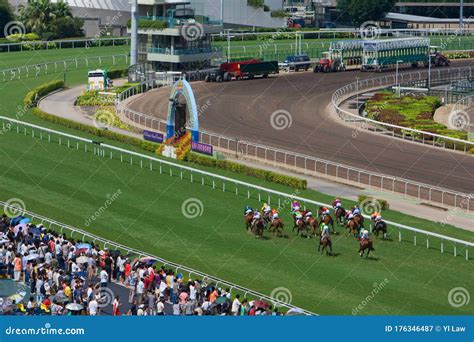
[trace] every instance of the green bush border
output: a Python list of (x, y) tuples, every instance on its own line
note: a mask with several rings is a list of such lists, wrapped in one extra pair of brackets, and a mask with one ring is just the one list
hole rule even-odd
[(232, 161), (224, 160), (219, 160), (191, 152), (186, 155), (186, 161), (200, 165), (209, 167), (213, 167), (222, 169), (251, 176), (268, 181), (273, 183), (285, 185), (295, 189), (307, 189), (307, 182), (306, 180), (273, 172), (244, 165)]
[(24, 105), (28, 107), (32, 107), (36, 106), (38, 101), (43, 97), (48, 94), (54, 91), (59, 89), (64, 88), (65, 84), (64, 81), (52, 81), (47, 83), (46, 83), (34, 89), (27, 93), (24, 99)]

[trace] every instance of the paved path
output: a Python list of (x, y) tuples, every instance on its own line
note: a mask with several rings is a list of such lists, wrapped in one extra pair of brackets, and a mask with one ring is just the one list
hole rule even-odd
[[(392, 209), (414, 216), (439, 222), (443, 222), (449, 215), (449, 223), (457, 227), (474, 231), (474, 225), (472, 225), (474, 218), (474, 214), (469, 214), (462, 212), (456, 213), (455, 217), (451, 217), (447, 211), (422, 205), (416, 201), (404, 198), (395, 194), (348, 186), (343, 184), (306, 176), (299, 175), (297, 176), (307, 179), (309, 188), (334, 196), (338, 196), (345, 197), (352, 200), (356, 200), (359, 194), (365, 194), (388, 200)], [(85, 87), (81, 86), (52, 94), (41, 101), (40, 108), (48, 113), (86, 124), (92, 125), (92, 121), (84, 117), (79, 108), (73, 105), (75, 100), (83, 91)], [(266, 169), (275, 170), (275, 168), (250, 161), (244, 161), (240, 159), (234, 161)], [(141, 135), (120, 129), (114, 128), (115, 131), (142, 139)], [(283, 169), (276, 170), (281, 173), (293, 175), (295, 174)], [(164, 88), (165, 94), (170, 88)], [(140, 101), (134, 99), (135, 104)], [(137, 96), (136, 98), (143, 98), (143, 96)], [(228, 120), (223, 118), (224, 121)]]

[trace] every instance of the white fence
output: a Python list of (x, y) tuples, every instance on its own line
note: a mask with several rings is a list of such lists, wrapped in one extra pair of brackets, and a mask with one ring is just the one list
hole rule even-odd
[(71, 69), (78, 69), (81, 67), (88, 68), (90, 63), (96, 61), (99, 65), (103, 65), (103, 62), (107, 61), (111, 61), (114, 66), (122, 61), (124, 64), (128, 64), (128, 54), (120, 54), (118, 55), (102, 56), (92, 57), (76, 58), (67, 60), (47, 62), (38, 64), (17, 67), (8, 69), (0, 70), (0, 82), (9, 82), (15, 80), (20, 80), (23, 78), (36, 77), (50, 73), (65, 72)]
[[(397, 80), (396, 75), (392, 74), (386, 76), (357, 81), (347, 85), (337, 90), (332, 97), (332, 105), (338, 116), (343, 120), (348, 122), (357, 123), (357, 127), (362, 130), (365, 130), (384, 135), (389, 134), (394, 137), (430, 145), (435, 147), (446, 148), (466, 152), (474, 148), (474, 142), (444, 136), (432, 133), (409, 128), (381, 122), (367, 118), (343, 109), (341, 107), (344, 102), (366, 92), (397, 85)], [(435, 69), (431, 71), (431, 82), (441, 82), (453, 79), (461, 79), (462, 77), (471, 78), (474, 73), (473, 67), (465, 67), (463, 68)], [(421, 81), (427, 81), (428, 77), (428, 72), (411, 72), (398, 74), (398, 84)]]
[[(471, 195), (405, 179), (376, 173), (326, 160), (254, 143), (201, 130), (200, 135), (201, 141), (212, 145), (222, 152), (231, 154), (238, 158), (245, 158), (264, 162), (275, 167), (282, 166), (306, 175), (329, 178), (374, 189), (399, 193), (407, 197), (415, 198), (419, 201), (459, 208), (469, 211), (474, 210), (474, 197)], [(130, 121), (139, 127), (162, 132), (166, 132), (166, 121), (127, 108), (124, 103), (119, 103), (117, 110), (119, 116), (125, 121)], [(120, 97), (121, 100), (145, 91), (147, 87), (139, 85), (123, 92)]]
[(46, 41), (35, 41), (13, 42), (0, 44), (0, 52), (8, 52), (28, 50), (27, 51), (42, 49), (49, 50), (71, 48), (85, 48), (106, 46), (129, 45), (131, 37), (115, 37), (111, 38), (95, 38), (73, 39)]
[[(172, 177), (179, 176), (183, 181), (188, 180), (193, 183), (199, 183), (203, 186), (211, 186), (215, 189), (251, 198), (251, 190), (256, 193), (255, 199), (267, 201), (270, 205), (278, 203), (278, 207), (292, 200), (298, 200), (305, 205), (318, 206), (330, 206), (329, 204), (316, 201), (292, 194), (289, 194), (237, 180), (157, 158), (88, 139), (57, 131), (1, 116), (3, 134), (11, 131), (33, 137), (46, 140), (50, 143), (55, 143), (87, 152), (93, 151), (98, 157), (112, 159), (116, 158), (131, 165), (138, 165), (142, 168), (148, 168), (152, 171), (158, 171), (162, 174), (167, 173)], [(474, 243), (415, 228), (390, 221), (386, 221), (391, 229), (398, 229), (398, 241), (402, 241), (402, 234), (408, 235), (415, 245), (420, 242), (417, 236), (425, 237), (426, 247), (430, 249), (430, 238), (439, 239), (441, 252), (445, 253), (445, 242), (453, 245), (453, 253), (456, 257), (458, 253), (457, 245), (465, 246), (465, 258), (469, 261), (469, 247), (473, 247)], [(369, 215), (364, 215), (365, 218), (370, 219)]]
[[(111, 248), (135, 256), (139, 259), (143, 257), (149, 257), (156, 260), (166, 267), (175, 269), (176, 273), (183, 272), (187, 272), (190, 278), (196, 276), (200, 278), (207, 283), (214, 283), (218, 286), (223, 286), (228, 287), (231, 291), (235, 290), (245, 294), (245, 298), (250, 295), (256, 299), (264, 300), (276, 306), (284, 307), (287, 309), (298, 309), (307, 315), (317, 315), (316, 313), (305, 310), (280, 300), (225, 280), (220, 279), (213, 276), (188, 267), (183, 265), (166, 260), (158, 256), (147, 253), (103, 238), (85, 231), (65, 224), (26, 210), (20, 210), (20, 214), (29, 218), (36, 224), (42, 224), (49, 229), (61, 233), (69, 232), (69, 237), (86, 242), (92, 242), (95, 244), (101, 244), (103, 248)], [(0, 200), (0, 206), (4, 209), (9, 208), (13, 210), (19, 209)]]

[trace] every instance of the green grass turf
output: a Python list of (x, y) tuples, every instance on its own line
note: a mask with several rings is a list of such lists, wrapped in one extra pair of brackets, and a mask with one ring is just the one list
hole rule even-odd
[(109, 47), (99, 47), (67, 49), (47, 50), (41, 50), (5, 53), (0, 53), (0, 70), (5, 69), (49, 62), (59, 61), (80, 58), (100, 56), (109, 56), (113, 55), (128, 54), (130, 51), (128, 46), (119, 46), (113, 47)]
[[(20, 197), (26, 204), (27, 209), (82, 228), (104, 237), (200, 270), (268, 294), (274, 289), (283, 286), (291, 291), (294, 304), (322, 314), (348, 314), (371, 293), (374, 283), (386, 282), (384, 287), (359, 314), (466, 314), (472, 311), (473, 304), (457, 309), (450, 306), (447, 297), (450, 290), (455, 287), (471, 288), (474, 280), (473, 263), (462, 258), (463, 248), (458, 246), (459, 257), (405, 242), (375, 240), (376, 250), (368, 260), (363, 260), (357, 255), (358, 243), (342, 234), (334, 237), (334, 248), (338, 257), (321, 256), (317, 253), (315, 240), (297, 238), (286, 228), (289, 238), (270, 238), (266, 240), (257, 240), (244, 232), (241, 209), (247, 204), (258, 205), (254, 191), (250, 200), (244, 196), (212, 188), (210, 180), (206, 180), (206, 186), (202, 186), (198, 177), (192, 184), (187, 174), (182, 181), (177, 171), (172, 178), (165, 167), (161, 175), (156, 167), (153, 172), (136, 164), (131, 166), (118, 160), (101, 159), (91, 154), (9, 131), (1, 156), (2, 198)], [(189, 220), (183, 216), (181, 206), (187, 198), (196, 198), (203, 203), (202, 216)], [(86, 228), (85, 221), (104, 204), (108, 194), (115, 194), (119, 189), (122, 193), (93, 224)], [(282, 211), (282, 218), (289, 225), (289, 213)]]
[[(356, 255), (357, 243), (343, 236), (335, 237), (335, 248), (339, 256), (335, 258), (320, 257), (315, 251), (315, 242), (297, 238), (257, 241), (245, 233), (242, 224), (242, 208), (248, 203), (257, 206), (256, 192), (252, 200), (210, 188), (201, 186), (176, 177), (172, 178), (134, 166), (122, 164), (117, 160), (102, 162), (92, 155), (36, 140), (12, 133), (0, 137), (2, 143), (0, 199), (21, 198), (27, 203), (27, 209), (63, 222), (85, 229), (85, 220), (104, 204), (106, 194), (112, 194), (121, 188), (123, 195), (88, 230), (105, 237), (192, 267), (268, 294), (276, 287), (287, 286), (293, 294), (293, 303), (323, 314), (351, 314), (352, 309), (370, 294), (374, 282), (390, 281), (381, 292), (362, 310), (361, 314), (465, 314), (473, 305), (457, 310), (448, 305), (447, 294), (450, 289), (457, 286), (472, 287), (472, 262), (451, 255), (452, 247), (445, 242), (445, 254), (439, 253), (439, 242), (430, 241), (432, 250), (421, 246), (415, 247), (409, 242), (376, 242), (375, 260), (363, 261)], [(13, 117), (24, 95), (31, 88), (63, 74), (10, 82), (0, 93), (0, 114)], [(472, 241), (472, 233), (409, 217), (399, 213), (385, 212), (384, 216), (402, 223)], [(204, 203), (204, 215), (198, 219), (188, 220), (181, 215), (181, 205), (188, 197), (196, 197)], [(38, 120), (28, 112), (20, 119), (82, 136), (86, 135)], [(84, 83), (87, 78), (82, 71), (68, 72), (68, 81), (72, 84)], [(328, 202), (331, 197), (305, 190), (301, 195)], [(218, 171), (223, 174), (266, 186), (264, 182), (228, 172)], [(290, 193), (295, 190), (280, 186), (271, 187)], [(413, 241), (411, 234), (403, 234), (404, 240)], [(390, 232), (395, 241), (398, 233), (391, 228)], [(289, 222), (288, 214), (283, 213), (284, 222)], [(418, 235), (418, 244), (424, 244), (422, 237)], [(458, 245), (458, 253), (464, 254), (463, 248)]]

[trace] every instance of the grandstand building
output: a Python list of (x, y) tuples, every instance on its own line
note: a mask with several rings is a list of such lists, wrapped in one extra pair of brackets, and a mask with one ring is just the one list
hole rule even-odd
[(163, 71), (175, 71), (205, 68), (211, 66), (211, 59), (222, 58), (222, 52), (217, 48), (211, 46), (211, 35), (222, 32), (223, 28), (222, 21), (208, 15), (191, 5), (190, 1), (178, 0), (138, 0), (138, 10), (139, 14), (138, 29), (138, 62), (151, 62), (156, 70)]

